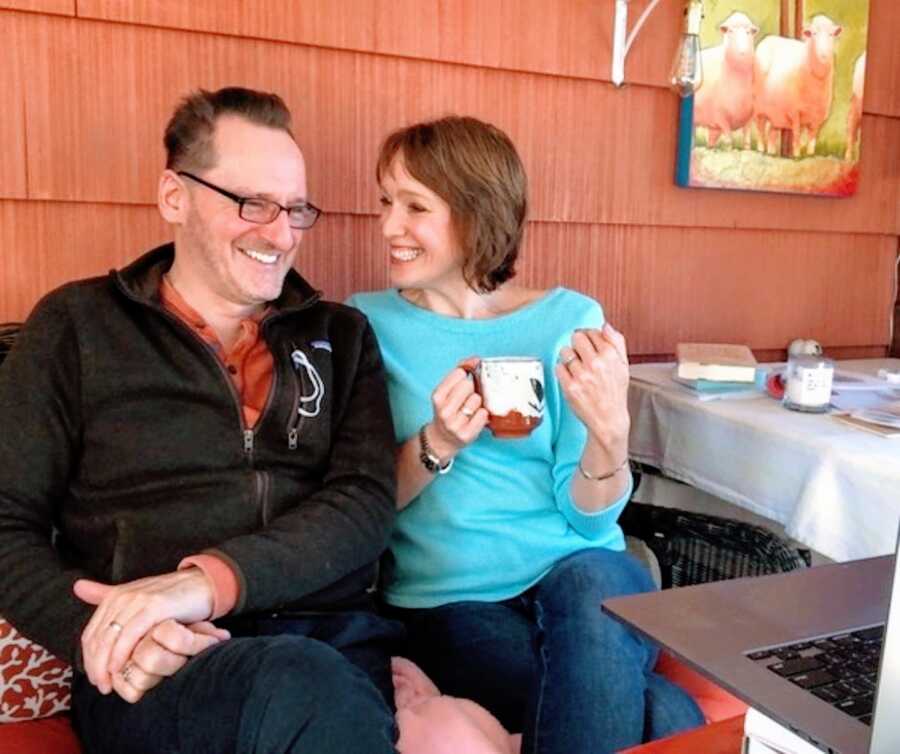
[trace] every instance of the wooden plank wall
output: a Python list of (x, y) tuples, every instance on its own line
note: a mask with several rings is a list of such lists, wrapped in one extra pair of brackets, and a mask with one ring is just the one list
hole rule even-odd
[[(387, 260), (377, 225), (372, 166), (380, 138), (398, 125), (451, 112), (472, 114), (493, 121), (511, 134), (526, 161), (531, 183), (531, 219), (520, 275), (529, 285), (567, 284), (600, 298), (638, 359), (671, 354), (678, 339), (747, 341), (762, 357), (777, 355), (794, 336), (816, 337), (835, 355), (884, 355), (889, 347), (900, 211), (900, 19), (892, 0), (872, 0), (860, 192), (849, 200), (679, 189), (673, 184), (677, 100), (664, 86), (684, 3), (666, 0), (650, 18), (627, 63), (627, 86), (619, 91), (608, 82), (613, 0), (267, 0), (0, 0), (0, 145), (0, 321), (22, 318), (42, 294), (68, 279), (105, 272), (169, 236), (154, 207), (155, 184), (163, 159), (160, 132), (177, 99), (191, 88), (237, 84), (278, 91), (291, 106), (310, 173), (311, 194), (329, 216), (305, 237), (299, 267), (332, 298), (387, 285)], [(647, 0), (631, 0), (633, 20)]]

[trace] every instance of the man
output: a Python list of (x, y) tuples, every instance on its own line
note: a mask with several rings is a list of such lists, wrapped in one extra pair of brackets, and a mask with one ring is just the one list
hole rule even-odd
[(307, 199), (304, 159), (290, 131), (290, 114), (278, 96), (230, 88), (193, 94), (178, 107), (166, 129), (167, 166), (159, 181), (158, 204), (176, 239), (106, 277), (72, 283), (48, 295), (34, 310), (0, 372), (0, 608), (20, 631), (76, 666), (72, 708), (76, 727), (90, 753), (169, 752), (392, 752), (395, 737), (389, 660), (397, 626), (372, 613), (370, 593), (394, 513), (393, 434), (377, 343), (363, 316), (347, 307), (325, 302), (292, 268), (303, 233), (320, 213)]

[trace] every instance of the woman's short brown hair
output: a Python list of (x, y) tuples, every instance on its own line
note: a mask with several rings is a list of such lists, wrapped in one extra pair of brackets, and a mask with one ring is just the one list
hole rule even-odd
[(164, 144), (167, 156), (166, 168), (172, 170), (200, 170), (214, 167), (218, 158), (214, 151), (213, 138), (217, 119), (226, 115), (240, 116), (252, 123), (287, 132), (293, 138), (291, 131), (291, 114), (285, 103), (277, 94), (236, 87), (226, 87), (213, 92), (200, 89), (188, 95), (181, 101), (168, 122), (164, 136)]
[(462, 245), (464, 255), (463, 276), (472, 289), (489, 293), (515, 275), (515, 265), (522, 239), (527, 208), (527, 181), (523, 165), (512, 142), (504, 132), (492, 125), (471, 117), (450, 116), (438, 120), (416, 124), (393, 132), (383, 142), (376, 166), (376, 178), (380, 184), (396, 156), (400, 156), (408, 173), (448, 203), (454, 228)]

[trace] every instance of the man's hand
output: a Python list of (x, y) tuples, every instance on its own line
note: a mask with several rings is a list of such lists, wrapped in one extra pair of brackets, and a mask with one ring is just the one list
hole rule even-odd
[(166, 678), (172, 676), (180, 670), (192, 656), (230, 637), (229, 632), (205, 621), (185, 626), (172, 619), (157, 625), (139, 641), (131, 657), (125, 664), (122, 671), (112, 675), (112, 685), (117, 694), (129, 703), (136, 703), (150, 690)]
[(181, 571), (146, 578), (114, 586), (84, 579), (75, 582), (74, 592), (82, 601), (98, 606), (82, 634), (81, 641), (84, 666), (88, 680), (106, 695), (113, 689), (112, 675), (121, 671), (138, 644), (156, 625), (171, 619), (186, 625), (209, 619), (213, 608), (213, 588), (199, 568), (189, 568)]

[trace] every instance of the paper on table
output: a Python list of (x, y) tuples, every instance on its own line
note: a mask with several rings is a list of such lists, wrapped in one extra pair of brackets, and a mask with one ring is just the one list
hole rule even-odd
[(887, 438), (900, 438), (900, 428), (896, 429), (859, 419), (850, 414), (844, 413), (836, 413), (832, 414), (833, 418), (857, 429), (861, 430)]
[(859, 390), (833, 390), (830, 403), (836, 410), (847, 412), (853, 412), (863, 409), (875, 408), (894, 401), (900, 400), (900, 390), (888, 388), (882, 384), (879, 389)]
[(885, 380), (871, 375), (838, 369), (834, 373), (832, 385), (832, 390), (849, 391), (864, 391), (892, 389), (891, 384)]
[(872, 423), (889, 428), (900, 429), (900, 401), (891, 403), (872, 408), (857, 411), (852, 414), (853, 418)]

